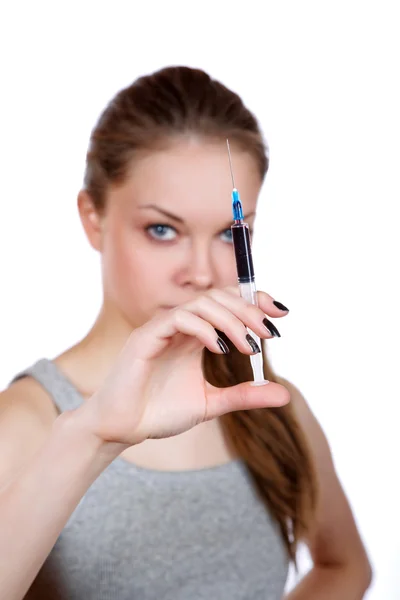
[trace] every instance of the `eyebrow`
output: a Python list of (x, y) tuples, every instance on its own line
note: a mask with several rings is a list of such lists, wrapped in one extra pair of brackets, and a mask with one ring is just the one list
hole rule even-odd
[[(173, 220), (175, 220), (175, 221), (183, 224), (184, 220), (181, 218), (153, 204), (149, 204), (145, 205), (141, 205), (137, 208), (142, 209), (151, 209), (156, 210), (161, 213)], [(254, 210), (253, 212), (244, 215), (244, 220), (245, 220), (252, 216), (256, 214)]]

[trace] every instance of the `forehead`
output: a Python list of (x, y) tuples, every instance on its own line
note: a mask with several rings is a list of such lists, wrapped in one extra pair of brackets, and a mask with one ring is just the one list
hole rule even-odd
[[(198, 219), (207, 214), (226, 220), (231, 218), (231, 196), (232, 184), (226, 143), (192, 139), (176, 141), (165, 149), (150, 152), (133, 160), (124, 183), (116, 192), (121, 203), (133, 207), (138, 207), (143, 204), (155, 204), (180, 216), (185, 220)], [(236, 187), (240, 190), (244, 212), (249, 213), (255, 209), (261, 183), (255, 159), (248, 153), (240, 150), (231, 144), (231, 153)]]

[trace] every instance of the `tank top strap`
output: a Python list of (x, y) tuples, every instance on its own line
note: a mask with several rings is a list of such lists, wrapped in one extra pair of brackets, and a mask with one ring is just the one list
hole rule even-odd
[(29, 367), (18, 373), (10, 383), (12, 383), (24, 377), (29, 376), (36, 380), (48, 393), (52, 398), (56, 406), (60, 412), (74, 409), (81, 405), (84, 400), (82, 396), (72, 383), (62, 372), (54, 362), (46, 358), (42, 358)]

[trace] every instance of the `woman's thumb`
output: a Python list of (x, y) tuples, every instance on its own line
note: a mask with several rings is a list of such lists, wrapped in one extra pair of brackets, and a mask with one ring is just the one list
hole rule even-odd
[(207, 420), (213, 419), (229, 412), (240, 410), (245, 410), (270, 407), (277, 407), (287, 404), (290, 400), (290, 392), (283, 386), (274, 382), (269, 382), (264, 385), (253, 385), (249, 382), (241, 383), (231, 387), (223, 388), (218, 388), (212, 385), (207, 382), (206, 388), (207, 400)]

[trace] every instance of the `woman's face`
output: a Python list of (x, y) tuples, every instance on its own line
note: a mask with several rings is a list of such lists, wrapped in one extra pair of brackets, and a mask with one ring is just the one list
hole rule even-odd
[[(226, 144), (184, 139), (176, 142), (165, 150), (154, 152), (133, 162), (129, 175), (124, 184), (111, 190), (107, 199), (107, 208), (102, 225), (101, 253), (105, 301), (113, 305), (133, 327), (140, 326), (157, 312), (189, 301), (213, 287), (220, 288), (237, 283), (236, 266), (230, 228), (232, 217), (230, 192), (232, 188)], [(254, 158), (230, 145), (236, 186), (240, 191), (245, 219), (252, 231), (261, 181)]]

